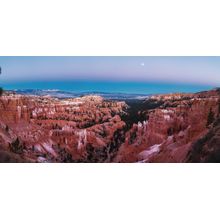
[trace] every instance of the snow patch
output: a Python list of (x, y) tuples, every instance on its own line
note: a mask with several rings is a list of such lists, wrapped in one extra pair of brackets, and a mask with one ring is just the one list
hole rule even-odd
[(172, 110), (162, 109), (161, 111), (166, 114), (173, 113), (175, 112)]
[(42, 145), (45, 150), (54, 156), (56, 156), (56, 154), (52, 147), (52, 144), (50, 143), (43, 143)]
[(38, 144), (34, 146), (34, 150), (41, 153), (44, 153), (43, 148)]
[(164, 115), (164, 119), (168, 121), (171, 119), (170, 115)]
[(142, 123), (140, 122), (138, 122), (138, 128), (142, 128)]
[(77, 148), (79, 151), (81, 149), (86, 145), (87, 141), (87, 133), (86, 129), (79, 131), (78, 134), (78, 138), (79, 136)]
[(63, 101), (62, 102), (62, 103), (67, 105), (71, 105), (75, 106), (76, 105), (77, 106), (81, 104), (83, 104), (83, 102), (81, 101), (75, 101), (65, 100)]
[(38, 157), (37, 161), (41, 163), (46, 163), (47, 161), (47, 159), (43, 157)]
[(62, 131), (72, 131), (72, 128), (70, 126), (66, 125), (63, 127), (62, 126)]
[(160, 148), (161, 144), (157, 144), (155, 145), (154, 145), (148, 148), (150, 149), (146, 150), (145, 150), (140, 153), (138, 154), (140, 155), (138, 155), (141, 160), (142, 158), (142, 160), (138, 162), (147, 162), (151, 156), (159, 152), (160, 150)]
[(17, 106), (18, 117), (20, 120), (21, 116), (21, 106)]

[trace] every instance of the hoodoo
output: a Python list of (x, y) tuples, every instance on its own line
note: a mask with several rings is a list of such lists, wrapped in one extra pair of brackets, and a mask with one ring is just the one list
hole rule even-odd
[(5, 92), (0, 98), (0, 160), (4, 162), (97, 162), (215, 162), (219, 160), (220, 144), (220, 139), (218, 135), (220, 106), (220, 94), (218, 89), (214, 90), (192, 94), (180, 94), (156, 95), (141, 101), (132, 103), (132, 101), (127, 102), (106, 100), (99, 96), (86, 96), (79, 98), (63, 99), (41, 96), (36, 96), (20, 95), (15, 93)]

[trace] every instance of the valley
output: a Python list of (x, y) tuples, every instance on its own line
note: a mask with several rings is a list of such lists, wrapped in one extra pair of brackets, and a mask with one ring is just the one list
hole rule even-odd
[[(136, 162), (215, 162), (219, 160), (219, 152), (218, 145), (220, 138), (218, 135), (219, 115), (219, 108), (220, 93), (218, 89), (196, 93), (184, 93), (161, 95), (153, 95), (141, 100), (134, 99), (124, 100), (107, 100), (100, 96), (96, 95), (87, 95), (76, 98), (68, 98), (60, 99), (55, 97), (32, 95), (24, 95), (13, 92), (5, 92), (0, 98), (0, 162), (66, 162), (73, 163), (82, 162), (86, 163), (103, 162), (131, 163)], [(214, 138), (215, 145), (209, 142), (209, 138)], [(213, 132), (217, 135), (208, 135)], [(213, 156), (213, 151), (218, 154)]]

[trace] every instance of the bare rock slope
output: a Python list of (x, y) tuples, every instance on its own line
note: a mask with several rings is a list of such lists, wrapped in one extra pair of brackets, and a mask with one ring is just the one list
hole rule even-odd
[(219, 89), (195, 94), (173, 94), (153, 96), (145, 101), (131, 101), (126, 103), (119, 101), (108, 101), (98, 96), (85, 96), (80, 98), (68, 99), (59, 99), (48, 97), (17, 95), (19, 94), (5, 93), (0, 99), (0, 160), (3, 162), (215, 162), (219, 160), (219, 152), (218, 148), (219, 142)]

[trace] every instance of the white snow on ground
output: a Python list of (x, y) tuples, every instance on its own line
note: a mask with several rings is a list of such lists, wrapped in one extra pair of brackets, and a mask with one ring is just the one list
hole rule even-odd
[(43, 108), (35, 108), (32, 112), (32, 116), (35, 117), (37, 117), (38, 114), (43, 112)]
[(35, 151), (43, 153), (43, 148), (38, 144), (34, 146)]
[(142, 128), (142, 123), (140, 122), (138, 122), (138, 127), (141, 128)]
[(173, 135), (169, 136), (168, 135), (167, 141), (169, 141), (173, 140)]
[(43, 157), (38, 157), (37, 161), (41, 163), (47, 162), (47, 159)]
[(72, 128), (70, 126), (66, 125), (63, 127), (62, 126), (62, 130), (65, 131), (72, 131)]
[(21, 106), (17, 106), (18, 117), (20, 120), (21, 116)]
[(159, 152), (160, 150), (160, 148), (161, 144), (157, 144), (155, 145), (154, 145), (148, 148), (150, 149), (146, 150), (145, 150), (140, 153), (139, 153), (138, 157), (143, 160), (137, 162), (147, 162), (150, 157), (155, 154)]
[(162, 109), (161, 111), (166, 114), (175, 112), (172, 110)]
[(148, 121), (143, 121), (143, 122), (142, 124), (139, 120), (138, 125), (139, 128), (145, 127), (148, 123)]
[(75, 101), (67, 100), (63, 100), (62, 103), (68, 105), (79, 105), (84, 103), (81, 101)]
[(49, 112), (48, 110), (48, 114), (50, 115), (54, 115), (56, 112), (55, 108), (51, 108)]
[(85, 128), (84, 130), (82, 130), (78, 132), (77, 132), (79, 137), (78, 142), (77, 150), (78, 149), (79, 150), (83, 148), (87, 142), (87, 132)]
[(148, 121), (143, 121), (143, 125), (146, 126), (148, 123)]
[(50, 143), (43, 143), (42, 145), (45, 150), (54, 156), (56, 156), (56, 154), (52, 147), (52, 144)]
[(170, 115), (164, 115), (164, 119), (168, 121), (171, 119)]
[(171, 110), (164, 109), (160, 111), (163, 113), (164, 113), (164, 119), (168, 121), (171, 119), (170, 113), (171, 114), (175, 111)]

